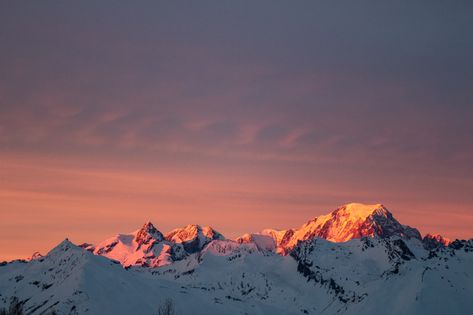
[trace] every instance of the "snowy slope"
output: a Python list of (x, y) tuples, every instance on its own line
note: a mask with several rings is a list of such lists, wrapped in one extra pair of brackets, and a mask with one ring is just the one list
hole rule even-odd
[[(405, 240), (399, 238), (383, 239), (362, 238), (339, 244), (331, 243), (321, 239), (308, 241), (298, 245), (291, 254), (300, 262), (298, 267), (312, 282), (333, 281), (333, 287), (340, 292), (341, 299), (347, 302), (344, 314), (468, 314), (473, 306), (473, 301), (469, 297), (473, 296), (473, 241), (460, 241), (454, 246), (428, 251), (424, 249), (422, 243), (415, 239)], [(332, 256), (326, 253), (332, 251)], [(359, 302), (349, 303), (354, 300)]]
[[(30, 263), (13, 263), (0, 267), (0, 301), (6, 303), (13, 294), (25, 302), (25, 309), (33, 314), (39, 314), (54, 310), (62, 314), (153, 314), (164, 299), (170, 297), (174, 300), (179, 314), (301, 314), (299, 308), (309, 305), (311, 300), (310, 291), (313, 287), (296, 269), (296, 263), (292, 258), (275, 255), (266, 256), (258, 251), (254, 245), (219, 240), (213, 242), (201, 253), (192, 255), (172, 265), (154, 269), (139, 267), (125, 269), (113, 262), (74, 245), (67, 241), (63, 242), (44, 258)], [(320, 298), (325, 304), (332, 298), (329, 293), (322, 291)]]
[(452, 247), (426, 251), (419, 240), (361, 238), (344, 243), (332, 243), (320, 238), (300, 243), (290, 255), (284, 256), (266, 251), (260, 251), (254, 243), (240, 243), (228, 240), (215, 240), (208, 244), (203, 251), (190, 255), (184, 259), (159, 268), (134, 267), (126, 269), (114, 262), (65, 241), (44, 257), (27, 263), (14, 262), (0, 267), (0, 303), (7, 303), (10, 296), (18, 296), (25, 304), (25, 309), (32, 314), (46, 314), (50, 310), (55, 310), (62, 314), (153, 314), (164, 299), (171, 296), (180, 314), (360, 314), (467, 314), (472, 307), (473, 241), (452, 243)]

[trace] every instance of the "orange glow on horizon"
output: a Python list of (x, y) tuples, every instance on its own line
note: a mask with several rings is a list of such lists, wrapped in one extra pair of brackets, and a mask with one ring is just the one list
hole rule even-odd
[(418, 228), (423, 233), (437, 233), (452, 239), (473, 237), (473, 50), (471, 12), (458, 4), (447, 9), (437, 4), (427, 11), (421, 4), (412, 5), (407, 15), (403, 2), (364, 7), (352, 1), (343, 6), (315, 1), (278, 3), (270, 6), (259, 2), (190, 6), (170, 1), (155, 1), (140, 7), (128, 1), (112, 7), (96, 0), (91, 8), (81, 0), (61, 6), (53, 2), (3, 1), (0, 11), (0, 171), (0, 260), (26, 257), (39, 250), (43, 254), (68, 236), (74, 243), (96, 243), (118, 233), (134, 231), (150, 219), (162, 233), (192, 223), (211, 226), (230, 239), (266, 228), (297, 228), (309, 220), (351, 202), (385, 205), (399, 222)]
[[(103, 169), (80, 165), (80, 158), (63, 161), (64, 165), (42, 158), (29, 159), (13, 158), (3, 160), (0, 169), (2, 184), (0, 191), (0, 207), (2, 211), (0, 246), (2, 250), (0, 259), (26, 258), (36, 251), (45, 253), (67, 236), (76, 243), (88, 242), (95, 243), (120, 232), (131, 232), (150, 219), (163, 233), (190, 223), (212, 226), (227, 237), (234, 238), (248, 232), (257, 232), (265, 228), (275, 228), (280, 229), (298, 227), (308, 220), (322, 214), (326, 214), (341, 204), (351, 201), (352, 196), (336, 189), (330, 190), (327, 183), (321, 186), (308, 182), (284, 182), (275, 174), (262, 176), (247, 174), (209, 174), (204, 176), (201, 172), (187, 173), (174, 170), (156, 169), (152, 171), (121, 169)], [(452, 238), (468, 237), (471, 232), (472, 221), (468, 212), (444, 213), (437, 210), (447, 205), (423, 205), (414, 211), (409, 204), (409, 211), (403, 211), (402, 204), (392, 207), (388, 207), (400, 222), (419, 228), (423, 233), (440, 231), (442, 235)], [(461, 222), (463, 226), (448, 226), (445, 222)], [(352, 193), (363, 195), (361, 191)]]

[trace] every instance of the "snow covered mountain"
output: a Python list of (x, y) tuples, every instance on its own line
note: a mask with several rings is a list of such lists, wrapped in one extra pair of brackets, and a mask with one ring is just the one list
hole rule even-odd
[(187, 253), (192, 253), (197, 252), (203, 249), (203, 247), (211, 241), (218, 239), (223, 240), (224, 236), (212, 228), (207, 226), (202, 228), (201, 226), (192, 224), (185, 227), (176, 229), (168, 233), (165, 237), (167, 241), (179, 244), (183, 244), (182, 245)]
[(367, 205), (356, 203), (352, 203), (343, 206), (326, 215), (319, 216), (311, 220), (298, 229), (292, 229), (279, 231), (270, 229), (263, 230), (261, 234), (269, 236), (273, 238), (276, 244), (278, 252), (285, 254), (295, 247), (299, 241), (303, 241), (315, 238), (322, 238), (334, 242), (345, 242), (355, 238), (359, 238), (365, 236), (386, 238), (394, 236), (421, 239), (419, 231), (411, 227), (400, 224), (384, 206), (380, 204), (372, 205)]
[(442, 235), (436, 234), (426, 234), (423, 239), (424, 246), (428, 249), (435, 249), (435, 248), (448, 246), (451, 242), (448, 238), (444, 238)]
[(210, 227), (202, 227), (198, 225), (189, 225), (185, 227), (173, 230), (165, 236), (150, 222), (146, 222), (141, 229), (128, 234), (119, 234), (104, 241), (95, 246), (87, 244), (84, 248), (94, 253), (117, 261), (126, 267), (134, 266), (155, 267), (163, 266), (182, 259), (190, 254), (200, 251), (206, 244), (215, 239), (224, 239), (223, 235), (216, 231)]
[(119, 234), (104, 241), (95, 246), (87, 246), (86, 249), (92, 251), (94, 254), (103, 256), (118, 261), (125, 267), (134, 266), (157, 267), (169, 264), (176, 260), (182, 259), (186, 254), (183, 245), (166, 241), (163, 234), (155, 228), (151, 222), (146, 222), (142, 228), (129, 234)]
[(236, 240), (228, 240), (213, 229), (192, 225), (163, 234), (148, 222), (141, 229), (129, 234), (120, 234), (95, 246), (89, 244), (77, 246), (66, 240), (45, 255), (29, 261), (17, 261), (0, 264), (0, 307), (7, 305), (13, 296), (18, 298), (26, 314), (49, 314), (54, 311), (60, 314), (155, 314), (166, 299), (171, 298), (178, 314), (361, 314), (468, 314), (473, 307), (473, 241), (458, 240), (448, 243), (435, 236), (421, 237), (417, 230), (402, 225), (381, 205), (370, 206), (351, 204), (310, 221), (299, 229), (281, 231), (267, 230), (259, 234), (246, 234)]

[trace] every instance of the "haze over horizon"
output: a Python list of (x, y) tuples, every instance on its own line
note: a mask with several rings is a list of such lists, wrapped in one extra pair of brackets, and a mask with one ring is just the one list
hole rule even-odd
[(341, 6), (330, 2), (251, 2), (147, 3), (140, 6), (120, 1), (62, 3), (44, 1), (36, 3), (4, 2), (0, 4), (0, 188), (0, 260), (29, 257), (34, 251), (46, 252), (67, 236), (75, 242), (97, 242), (117, 233), (135, 230), (149, 219), (163, 232), (192, 223), (211, 226), (230, 238), (267, 228), (292, 228), (349, 202), (383, 203), (399, 221), (427, 233), (439, 233), (452, 239), (473, 237), (473, 41), (472, 2), (382, 3), (363, 6), (347, 1)]

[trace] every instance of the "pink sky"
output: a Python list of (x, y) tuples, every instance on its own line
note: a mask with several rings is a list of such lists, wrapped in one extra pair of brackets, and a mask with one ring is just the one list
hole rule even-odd
[(38, 250), (44, 253), (67, 236), (74, 242), (97, 242), (117, 233), (135, 230), (149, 219), (163, 232), (191, 223), (212, 226), (230, 238), (267, 228), (294, 228), (347, 202), (383, 203), (401, 223), (452, 238), (473, 237), (473, 87), (473, 46), (470, 10), (459, 5), (447, 8), (437, 4), (426, 10), (422, 4), (383, 4), (362, 8), (351, 2), (346, 7), (320, 3), (263, 5), (238, 2), (195, 7), (174, 3), (157, 3), (144, 7), (79, 3), (70, 5), (9, 3), (0, 5), (0, 108), (0, 260), (25, 257)]

